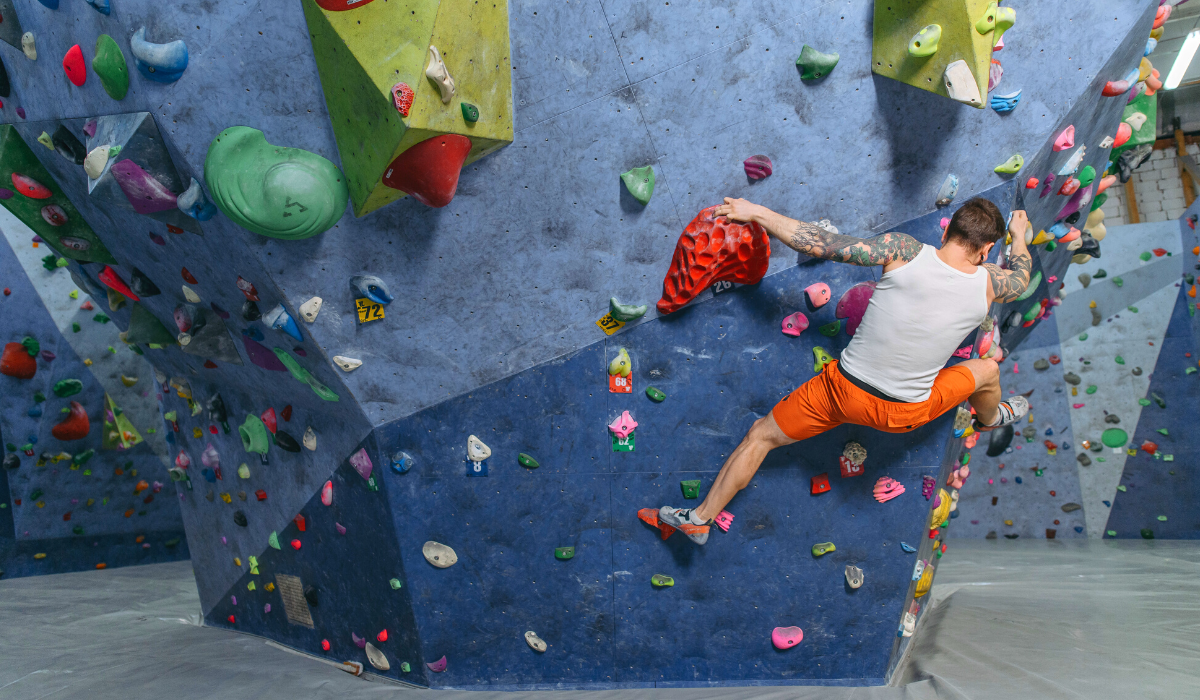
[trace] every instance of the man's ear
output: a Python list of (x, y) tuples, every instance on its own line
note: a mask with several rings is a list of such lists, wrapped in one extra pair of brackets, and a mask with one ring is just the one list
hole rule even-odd
[(989, 244), (982, 250), (982, 257), (981, 264), (987, 261), (990, 256), (990, 254), (996, 244), (994, 242)]

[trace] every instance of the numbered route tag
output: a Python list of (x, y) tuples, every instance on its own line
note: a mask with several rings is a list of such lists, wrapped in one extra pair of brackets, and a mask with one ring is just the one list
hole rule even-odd
[(385, 318), (384, 306), (367, 298), (360, 298), (356, 300), (356, 307), (359, 323), (364, 323)]
[(627, 438), (620, 438), (614, 435), (612, 436), (612, 448), (614, 452), (629, 451), (635, 451), (635, 435), (631, 433)]
[(609, 375), (609, 389), (610, 393), (632, 393), (632, 377), (625, 377), (618, 375)]
[(485, 460), (478, 462), (467, 460), (467, 477), (488, 477), (488, 468), (487, 461)]
[(625, 323), (613, 318), (611, 314), (606, 314), (595, 323), (604, 331), (606, 335), (611, 335), (625, 325)]
[(735, 283), (727, 281), (719, 281), (712, 284), (711, 288), (714, 295), (718, 295), (732, 290), (741, 285), (735, 285)]

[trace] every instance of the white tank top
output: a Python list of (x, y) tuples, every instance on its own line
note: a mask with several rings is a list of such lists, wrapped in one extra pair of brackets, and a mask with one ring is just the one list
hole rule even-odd
[(924, 245), (918, 255), (905, 265), (882, 276), (854, 336), (842, 354), (838, 364), (847, 372), (889, 396), (908, 402), (921, 402), (929, 398), (936, 376), (969, 333), (979, 326), (987, 314), (987, 271), (979, 267), (973, 274), (959, 271), (941, 260), (932, 246)]

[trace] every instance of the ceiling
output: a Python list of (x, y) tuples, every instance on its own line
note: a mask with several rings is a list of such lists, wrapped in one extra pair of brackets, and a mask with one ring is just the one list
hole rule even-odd
[[(1149, 58), (1161, 75), (1161, 79), (1165, 80), (1184, 41), (1187, 34), (1194, 29), (1200, 28), (1200, 0), (1192, 0), (1174, 8), (1171, 16), (1164, 26), (1164, 33), (1155, 50)], [(1193, 83), (1200, 84), (1200, 51), (1192, 62), (1181, 83), (1181, 87)]]

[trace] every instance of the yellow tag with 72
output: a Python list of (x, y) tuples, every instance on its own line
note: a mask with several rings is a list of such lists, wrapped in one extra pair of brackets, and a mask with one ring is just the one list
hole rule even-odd
[(367, 298), (360, 298), (356, 300), (356, 308), (359, 322), (364, 323), (385, 318), (384, 306)]
[(616, 319), (610, 313), (605, 315), (595, 322), (600, 328), (604, 331), (606, 335), (611, 335), (625, 325), (625, 323)]

